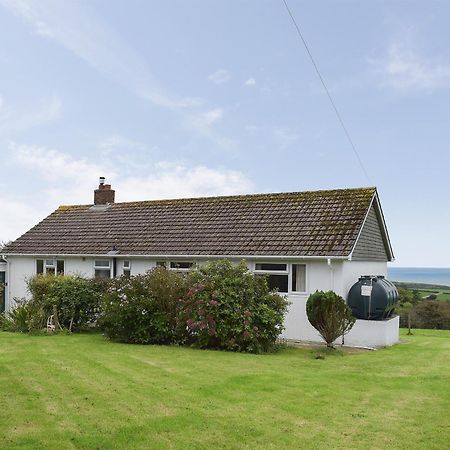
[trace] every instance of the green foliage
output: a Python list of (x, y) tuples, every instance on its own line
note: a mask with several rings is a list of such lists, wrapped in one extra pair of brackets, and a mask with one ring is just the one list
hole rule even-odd
[(339, 337), (350, 331), (354, 324), (355, 320), (350, 309), (343, 298), (332, 291), (322, 292), (324, 291), (317, 291), (310, 295), (307, 301), (306, 306), (307, 317), (313, 327), (317, 329), (325, 341), (328, 347), (333, 347), (332, 343)]
[[(396, 311), (400, 317), (400, 327), (408, 327), (410, 332), (412, 328), (441, 329), (450, 329), (450, 301), (436, 301), (437, 295), (433, 292), (425, 299), (421, 297), (420, 291), (416, 290), (412, 291), (405, 287), (398, 288), (400, 296), (399, 301), (396, 307)], [(416, 300), (419, 296), (420, 300)]]
[(100, 304), (102, 293), (105, 288), (105, 280), (88, 279), (79, 276), (49, 275), (51, 276), (37, 275), (28, 280), (28, 288), (32, 296), (29, 305), (34, 308), (36, 313), (30, 318), (28, 324), (30, 329), (39, 329), (45, 327), (47, 318), (55, 313), (60, 326), (71, 331), (79, 331), (95, 324), (100, 312)]
[(245, 264), (234, 266), (231, 262), (223, 260), (211, 263), (185, 274), (167, 270), (159, 266), (143, 275), (119, 278), (112, 281), (103, 299), (103, 312), (100, 323), (106, 335), (112, 339), (124, 342), (146, 344), (169, 344), (173, 343), (196, 346), (202, 348), (213, 348), (237, 351), (258, 352), (272, 350), (281, 330), (288, 303), (284, 298), (275, 293), (270, 292), (265, 277), (255, 277), (247, 268)]
[(418, 304), (422, 299), (421, 295), (419, 290), (415, 289), (412, 292), (412, 302), (410, 302), (414, 305)]
[(2, 313), (0, 316), (0, 329), (4, 331), (25, 332), (33, 331), (34, 329), (32, 325), (37, 318), (41, 315), (39, 310), (30, 302), (24, 299), (14, 299), (15, 303), (15, 308), (8, 313)]
[(441, 329), (450, 329), (450, 302), (446, 301), (426, 300), (416, 306), (413, 310), (411, 320), (414, 328)]
[(288, 303), (285, 298), (269, 290), (265, 277), (254, 276), (248, 269), (244, 262), (238, 265), (233, 265), (229, 260), (220, 260), (201, 267), (189, 274), (188, 279), (190, 288), (180, 303), (180, 309), (178, 317), (180, 335), (183, 343), (194, 345), (204, 348), (214, 348), (234, 351), (259, 352), (272, 350), (276, 340), (283, 328), (283, 320), (287, 311)]
[(410, 289), (403, 287), (399, 287), (397, 288), (398, 292), (398, 301), (400, 304), (407, 303), (413, 303), (413, 293)]
[(100, 321), (100, 325), (110, 339), (123, 342), (145, 344), (168, 344), (176, 341), (176, 315), (178, 301), (187, 291), (185, 277), (181, 274), (161, 267), (157, 267), (145, 274), (129, 277), (120, 277), (113, 280), (103, 297), (103, 311)]

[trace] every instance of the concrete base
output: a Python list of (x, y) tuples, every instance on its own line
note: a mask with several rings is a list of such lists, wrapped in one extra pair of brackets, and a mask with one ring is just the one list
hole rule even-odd
[[(344, 345), (348, 346), (374, 348), (389, 346), (399, 342), (399, 317), (395, 316), (386, 320), (378, 321), (357, 319), (353, 327), (348, 334), (344, 336)], [(317, 331), (309, 322), (306, 313), (306, 307), (307, 295), (303, 296), (293, 296), (289, 298), (291, 304), (284, 323), (285, 329), (280, 337), (286, 340), (324, 343), (323, 339)], [(341, 337), (336, 340), (336, 344), (342, 344), (342, 339)]]
[[(395, 316), (388, 319), (379, 321), (357, 319), (354, 325), (348, 334), (344, 336), (344, 344), (348, 346), (359, 347), (366, 347), (375, 348), (389, 346), (393, 345), (399, 342), (399, 316)], [(343, 339), (339, 338), (335, 343), (341, 343)]]

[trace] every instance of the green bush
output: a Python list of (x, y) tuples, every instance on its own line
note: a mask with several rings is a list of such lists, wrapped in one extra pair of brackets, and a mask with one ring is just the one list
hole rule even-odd
[(188, 276), (188, 280), (190, 288), (185, 296), (181, 299), (178, 317), (178, 327), (182, 343), (193, 345), (203, 348), (212, 348), (236, 351), (255, 352), (268, 351), (272, 349), (277, 338), (283, 329), (283, 322), (288, 306), (287, 300), (276, 293), (270, 291), (265, 277), (256, 276), (249, 272), (245, 263), (234, 265), (228, 260), (214, 261), (191, 272)]
[(411, 320), (413, 328), (438, 329), (450, 329), (450, 301), (424, 300), (412, 309), (412, 316)]
[(32, 325), (37, 318), (41, 316), (41, 311), (33, 305), (30, 301), (23, 299), (14, 299), (16, 307), (7, 313), (5, 312), (0, 315), (0, 329), (4, 331), (25, 332), (33, 331), (34, 329)]
[(325, 341), (328, 347), (333, 347), (332, 343), (339, 337), (350, 331), (355, 321), (351, 311), (344, 299), (332, 291), (322, 292), (324, 291), (317, 291), (310, 295), (307, 301), (306, 306), (307, 317), (313, 327), (317, 329)]
[(84, 278), (80, 276), (48, 275), (50, 276), (37, 275), (28, 280), (28, 288), (31, 294), (30, 307), (34, 308), (35, 314), (29, 320), (29, 329), (39, 329), (46, 326), (46, 321), (49, 316), (54, 315), (54, 320), (58, 321), (60, 327), (72, 331), (79, 331), (94, 325), (99, 317), (102, 293), (105, 289), (105, 281), (101, 280)]
[(179, 300), (187, 291), (185, 277), (180, 273), (167, 270), (162, 267), (158, 267), (142, 275), (115, 278), (112, 282), (103, 297), (103, 312), (99, 322), (105, 333), (109, 338), (122, 342), (144, 344), (168, 344), (176, 341), (176, 326), (177, 304)]

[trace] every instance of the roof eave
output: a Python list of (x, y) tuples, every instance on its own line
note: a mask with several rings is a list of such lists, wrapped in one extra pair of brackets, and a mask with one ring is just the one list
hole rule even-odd
[(346, 255), (264, 255), (201, 255), (175, 254), (171, 255), (159, 254), (117, 254), (113, 255), (106, 253), (50, 253), (17, 253), (11, 252), (2, 254), (6, 257), (12, 256), (27, 257), (48, 257), (52, 256), (65, 257), (92, 257), (96, 258), (101, 257), (128, 258), (133, 259), (137, 258), (154, 259), (173, 259), (177, 258), (188, 259), (271, 259), (300, 260), (310, 259), (313, 260), (322, 260), (326, 259), (339, 260), (348, 260), (350, 256)]

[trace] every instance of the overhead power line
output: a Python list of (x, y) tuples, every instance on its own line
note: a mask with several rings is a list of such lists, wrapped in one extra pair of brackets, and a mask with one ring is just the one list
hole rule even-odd
[(346, 127), (337, 107), (323, 78), (315, 61), (305, 39), (304, 38), (299, 26), (288, 5), (287, 0), (282, 0), (288, 13), (301, 40), (311, 61), (323, 87), (326, 93), (334, 111), (343, 130), (347, 138), (361, 168), (368, 182), (372, 184), (371, 180), (359, 154), (347, 128)]

